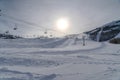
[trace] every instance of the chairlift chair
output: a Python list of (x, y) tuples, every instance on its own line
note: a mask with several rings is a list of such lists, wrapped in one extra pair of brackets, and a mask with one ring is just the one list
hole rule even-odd
[(8, 31), (4, 32), (7, 34), (10, 32)]
[(17, 27), (14, 27), (13, 30), (17, 30)]
[(53, 37), (53, 35), (50, 35), (50, 37)]
[(47, 34), (47, 31), (45, 31), (44, 34)]
[(15, 26), (13, 29), (13, 30), (17, 30), (18, 29), (16, 23)]

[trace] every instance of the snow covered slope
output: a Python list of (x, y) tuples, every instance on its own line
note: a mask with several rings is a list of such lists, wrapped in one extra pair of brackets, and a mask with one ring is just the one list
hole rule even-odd
[(86, 41), (86, 45), (84, 47), (82, 44), (82, 39), (80, 38), (62, 38), (58, 39), (0, 39), (0, 80), (120, 80), (120, 55), (120, 45), (116, 45), (107, 43), (108, 42), (101, 43), (92, 41), (87, 39)]
[(116, 38), (120, 38), (120, 33), (115, 37)]
[[(114, 21), (110, 23), (104, 25), (100, 27), (90, 31), (84, 33), (91, 35), (90, 36), (90, 38), (97, 41), (98, 37), (99, 37), (99, 41), (104, 41), (109, 40), (113, 38), (117, 35), (118, 35), (118, 34), (120, 31), (120, 20), (116, 21)], [(101, 33), (101, 34), (98, 33), (102, 32)], [(99, 36), (99, 35), (100, 35), (101, 36)]]

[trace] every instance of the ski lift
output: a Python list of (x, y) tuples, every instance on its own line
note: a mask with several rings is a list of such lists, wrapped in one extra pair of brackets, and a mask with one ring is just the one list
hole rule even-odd
[(50, 35), (50, 37), (53, 37), (53, 35)]
[(53, 36), (51, 31), (49, 36), (52, 38)]
[(47, 34), (47, 30), (43, 33), (46, 34)]
[(4, 32), (7, 34), (10, 32), (8, 31)]
[(17, 30), (17, 27), (14, 27), (13, 30)]
[(13, 30), (17, 30), (18, 29), (16, 23), (15, 26), (13, 29)]

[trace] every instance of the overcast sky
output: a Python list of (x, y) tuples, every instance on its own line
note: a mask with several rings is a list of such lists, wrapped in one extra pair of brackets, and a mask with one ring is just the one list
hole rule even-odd
[[(2, 10), (1, 13), (14, 17), (16, 19), (25, 20), (23, 21), (31, 22), (44, 27), (44, 28), (48, 28), (55, 29), (55, 22), (60, 18), (65, 18), (69, 19), (70, 24), (69, 29), (64, 33), (79, 33), (83, 32), (87, 30), (90, 30), (96, 27), (98, 27), (111, 21), (120, 19), (120, 0), (0, 0), (0, 9)], [(24, 34), (30, 34), (28, 33), (35, 34), (40, 34), (38, 28), (40, 28), (32, 25), (30, 28), (29, 25), (22, 23), (24, 22), (19, 23), (15, 21), (11, 21), (1, 15), (0, 20), (0, 31), (4, 31), (15, 25), (17, 25), (19, 28), (18, 32)], [(22, 30), (25, 29), (24, 31)]]

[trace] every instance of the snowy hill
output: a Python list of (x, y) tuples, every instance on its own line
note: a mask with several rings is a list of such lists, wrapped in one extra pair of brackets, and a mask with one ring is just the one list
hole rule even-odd
[(57, 38), (49, 39), (51, 38), (35, 39), (0, 39), (0, 80), (120, 80), (120, 70), (119, 68), (120, 64), (120, 60), (119, 56), (120, 54), (120, 45), (118, 45), (110, 44), (106, 42), (101, 42), (103, 43), (92, 41), (86, 38), (86, 45), (84, 46), (81, 44), (83, 43), (81, 38), (76, 38), (70, 37), (72, 38), (68, 38), (64, 37), (66, 38)]
[(99, 41), (104, 41), (109, 40), (113, 38), (118, 35), (118, 34), (120, 31), (120, 20), (116, 21), (114, 21), (104, 25), (100, 27), (90, 31), (84, 33), (91, 35), (90, 36), (90, 38), (97, 41), (99, 37)]

